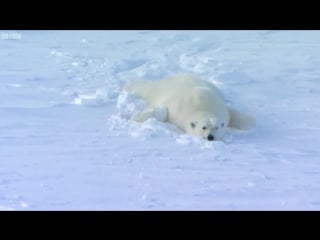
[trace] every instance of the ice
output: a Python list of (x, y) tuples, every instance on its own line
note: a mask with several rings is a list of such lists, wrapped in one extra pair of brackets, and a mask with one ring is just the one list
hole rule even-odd
[[(320, 149), (320, 87), (320, 31), (12, 31), (0, 31), (3, 36), (22, 36), (18, 39), (0, 38), (0, 210), (320, 210)], [(184, 134), (181, 130), (163, 121), (165, 114), (164, 109), (156, 109), (153, 118), (141, 123), (132, 120), (133, 112), (145, 109), (147, 104), (134, 95), (123, 92), (123, 86), (129, 81), (141, 78), (155, 80), (182, 71), (190, 72), (216, 84), (222, 91), (228, 104), (254, 115), (257, 120), (257, 127), (249, 132), (229, 131), (224, 141), (211, 142)]]

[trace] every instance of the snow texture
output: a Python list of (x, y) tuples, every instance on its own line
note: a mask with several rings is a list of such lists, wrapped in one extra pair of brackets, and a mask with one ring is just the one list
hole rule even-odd
[[(20, 31), (1, 31), (0, 38), (0, 92), (0, 210), (320, 210), (320, 31)], [(229, 131), (225, 141), (210, 142), (186, 135), (170, 124), (158, 121), (156, 117), (141, 124), (129, 120), (135, 109), (142, 109), (146, 104), (135, 96), (120, 91), (128, 81), (139, 78), (154, 80), (182, 71), (190, 72), (218, 85), (230, 105), (254, 115), (257, 120), (257, 127), (250, 132)]]

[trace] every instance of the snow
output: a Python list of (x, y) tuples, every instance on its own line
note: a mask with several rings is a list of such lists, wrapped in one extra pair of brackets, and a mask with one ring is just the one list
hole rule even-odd
[[(0, 58), (0, 210), (320, 210), (320, 198), (320, 31), (18, 31), (1, 31), (0, 38)], [(127, 81), (139, 78), (158, 79), (180, 71), (191, 72), (218, 85), (229, 103), (239, 109), (253, 114), (257, 119), (257, 127), (250, 132), (230, 131), (224, 141), (210, 142), (186, 135), (171, 125), (151, 119), (142, 124), (129, 120), (135, 109), (142, 108), (145, 104), (137, 97), (120, 91)]]

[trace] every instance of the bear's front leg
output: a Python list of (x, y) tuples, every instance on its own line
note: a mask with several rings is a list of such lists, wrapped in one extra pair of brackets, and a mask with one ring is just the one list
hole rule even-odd
[(150, 118), (154, 118), (158, 120), (159, 121), (166, 122), (168, 117), (167, 108), (165, 107), (158, 107), (154, 108), (147, 108), (146, 110), (135, 112), (132, 117), (132, 119), (138, 122), (143, 122)]
[(229, 127), (241, 130), (248, 130), (254, 127), (256, 123), (256, 122), (255, 118), (247, 114), (241, 112), (235, 109), (234, 108), (228, 107), (229, 115), (230, 113), (230, 118)]

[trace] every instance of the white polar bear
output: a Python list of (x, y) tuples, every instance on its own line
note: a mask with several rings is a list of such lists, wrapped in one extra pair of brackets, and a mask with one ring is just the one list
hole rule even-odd
[(137, 112), (133, 115), (133, 119), (140, 122), (144, 121), (151, 117), (155, 117), (159, 120), (168, 122), (174, 125), (189, 134), (201, 137), (211, 141), (214, 140), (222, 140), (226, 132), (226, 128), (229, 127), (243, 130), (247, 130), (251, 128), (255, 125), (255, 119), (249, 116), (227, 106), (222, 95), (219, 91), (212, 83), (198, 78), (190, 74), (179, 74), (162, 80), (157, 81), (139, 80), (130, 82), (123, 90), (137, 95), (147, 103), (147, 108), (141, 112)]

